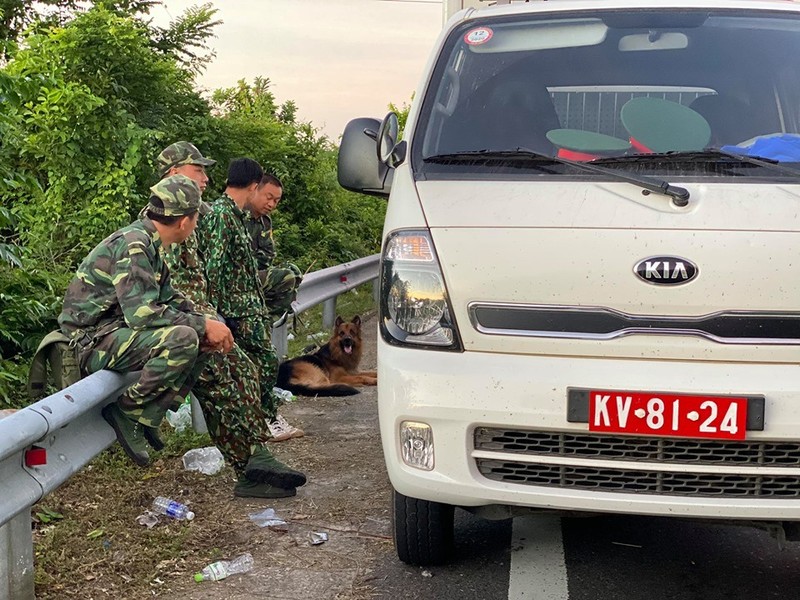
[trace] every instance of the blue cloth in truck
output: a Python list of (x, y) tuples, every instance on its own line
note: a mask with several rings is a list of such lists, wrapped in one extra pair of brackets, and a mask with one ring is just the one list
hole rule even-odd
[(750, 144), (746, 145), (732, 146), (723, 146), (721, 149), (728, 152), (775, 160), (781, 162), (800, 162), (800, 135), (794, 134), (778, 134), (770, 136), (763, 136), (756, 139)]

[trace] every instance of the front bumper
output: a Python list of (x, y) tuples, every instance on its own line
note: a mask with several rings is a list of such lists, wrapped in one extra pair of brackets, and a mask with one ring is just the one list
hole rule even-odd
[[(530, 356), (473, 352), (451, 353), (392, 347), (379, 340), (379, 410), (383, 447), (390, 479), (397, 491), (411, 497), (462, 506), (507, 505), (563, 510), (748, 520), (800, 520), (800, 364), (740, 364)], [(629, 460), (616, 458), (514, 453), (475, 448), (475, 430), (485, 428), (573, 434), (588, 433), (588, 424), (567, 422), (567, 387), (670, 391), (701, 394), (747, 394), (765, 396), (765, 430), (747, 432), (747, 443), (757, 447), (759, 441), (780, 442), (793, 449), (789, 459), (775, 464), (704, 464), (694, 461)], [(552, 471), (588, 472), (599, 469), (607, 481), (622, 482), (614, 473), (639, 474), (697, 480), (781, 480), (783, 487), (777, 494), (763, 495), (722, 490), (717, 496), (667, 488), (618, 485), (618, 492), (608, 486), (585, 490), (553, 477), (544, 485), (537, 485), (535, 477), (516, 482), (486, 476), (486, 465), (498, 462)], [(411, 468), (402, 462), (398, 430), (403, 421), (423, 422), (432, 426), (436, 460), (432, 472)]]

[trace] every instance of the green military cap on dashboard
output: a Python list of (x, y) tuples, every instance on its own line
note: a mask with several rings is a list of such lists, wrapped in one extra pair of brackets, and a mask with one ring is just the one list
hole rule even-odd
[(202, 201), (200, 188), (193, 180), (183, 174), (177, 174), (161, 180), (150, 188), (152, 194), (147, 208), (150, 212), (166, 216), (180, 216), (189, 215), (199, 211), (202, 214), (207, 214), (211, 209), (209, 205)]
[(160, 177), (164, 177), (170, 168), (185, 165), (192, 165), (213, 166), (217, 161), (204, 157), (197, 147), (186, 141), (180, 141), (172, 144), (163, 150), (157, 158)]

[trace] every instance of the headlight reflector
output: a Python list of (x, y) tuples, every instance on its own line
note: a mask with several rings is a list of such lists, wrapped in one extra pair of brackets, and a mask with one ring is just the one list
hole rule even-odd
[(418, 335), (428, 333), (437, 325), (444, 314), (446, 307), (443, 285), (440, 278), (434, 273), (430, 272), (405, 270), (397, 269), (386, 300), (389, 316), (397, 326), (411, 334)]

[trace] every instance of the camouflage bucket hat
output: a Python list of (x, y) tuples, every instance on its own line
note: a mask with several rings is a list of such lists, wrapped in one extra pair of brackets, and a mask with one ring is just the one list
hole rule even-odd
[[(207, 214), (211, 210), (208, 204), (202, 201), (200, 188), (194, 181), (185, 175), (178, 174), (163, 179), (150, 188), (152, 195), (149, 202), (148, 211), (167, 216), (180, 216), (189, 215), (198, 211), (202, 214)], [(158, 199), (163, 206), (158, 206)]]
[(213, 166), (217, 161), (204, 157), (197, 147), (190, 143), (185, 141), (180, 141), (170, 145), (161, 152), (157, 158), (157, 162), (159, 171), (159, 176), (164, 177), (170, 168), (185, 165), (192, 165)]

